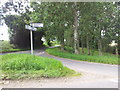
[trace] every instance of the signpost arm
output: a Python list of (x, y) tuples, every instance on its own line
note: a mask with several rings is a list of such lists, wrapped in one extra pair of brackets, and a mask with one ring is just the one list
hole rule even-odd
[(31, 54), (33, 54), (33, 41), (32, 34), (32, 30), (30, 30), (31, 42)]

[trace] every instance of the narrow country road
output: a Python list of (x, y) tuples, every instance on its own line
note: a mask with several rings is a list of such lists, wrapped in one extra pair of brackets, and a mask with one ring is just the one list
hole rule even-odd
[[(70, 67), (69, 68), (81, 73), (82, 74), (81, 76), (67, 77), (61, 78), (47, 79), (43, 78), (36, 80), (22, 80), (8, 81), (4, 81), (3, 80), (4, 84), (0, 84), (0, 88), (32, 88), (118, 88), (118, 67), (117, 65), (113, 65), (103, 64), (87, 62), (81, 61), (73, 60), (62, 58), (56, 57), (48, 54), (43, 50), (35, 50), (34, 53), (35, 55), (44, 57), (53, 58), (62, 62), (64, 66)], [(16, 53), (30, 53), (30, 51), (21, 51), (19, 52), (13, 52)]]

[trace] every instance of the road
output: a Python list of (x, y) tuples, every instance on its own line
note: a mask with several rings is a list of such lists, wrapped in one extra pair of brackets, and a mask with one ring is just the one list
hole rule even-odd
[[(69, 68), (81, 73), (81, 76), (67, 77), (61, 78), (47, 79), (43, 78), (34, 80), (24, 80), (6, 81), (2, 81), (5, 83), (0, 86), (1, 87), (10, 88), (14, 87), (15, 88), (118, 88), (118, 66), (116, 65), (103, 64), (87, 62), (74, 60), (62, 58), (53, 56), (48, 54), (43, 50), (36, 50), (35, 49), (34, 54), (39, 56), (53, 58), (62, 62), (64, 66), (70, 67)], [(18, 53), (30, 53), (30, 51), (22, 51), (20, 52), (15, 52)]]

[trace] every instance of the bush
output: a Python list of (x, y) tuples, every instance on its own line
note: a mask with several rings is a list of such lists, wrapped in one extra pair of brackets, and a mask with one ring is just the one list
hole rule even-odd
[(71, 47), (67, 46), (66, 45), (64, 49), (69, 52), (72, 53), (74, 52), (74, 49)]
[(9, 41), (0, 41), (0, 47), (2, 50), (6, 50), (14, 48), (14, 45), (9, 43)]
[(27, 49), (16, 49), (14, 45), (9, 43), (9, 41), (0, 41), (0, 52), (3, 52), (1, 53), (6, 52), (11, 52), (22, 51), (29, 50)]

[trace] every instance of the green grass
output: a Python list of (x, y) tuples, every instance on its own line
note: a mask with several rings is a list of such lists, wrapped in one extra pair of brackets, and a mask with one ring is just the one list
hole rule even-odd
[(14, 45), (12, 43), (11, 45), (9, 41), (0, 41), (0, 48), (3, 49), (10, 49), (14, 48)]
[(29, 50), (27, 49), (15, 49), (11, 48), (13, 49), (4, 49), (0, 50), (1, 53), (9, 52), (13, 52), (22, 51)]
[(50, 77), (54, 78), (55, 77), (60, 77), (67, 76), (71, 75), (75, 73), (76, 72), (68, 68), (63, 66), (61, 62), (53, 59), (37, 56), (26, 54), (8, 54), (0, 56), (1, 60), (0, 58), (0, 71), (2, 71), (2, 73), (0, 75), (0, 79), (14, 79), (29, 78), (33, 78), (48, 77), (48, 78)]
[(103, 56), (99, 56), (97, 50), (96, 52), (95, 50), (93, 55), (81, 54), (78, 55), (73, 53), (69, 51), (70, 52), (64, 51), (62, 51), (58, 48), (48, 48), (50, 49), (46, 49), (46, 52), (55, 56), (59, 56), (59, 57), (71, 59), (84, 61), (93, 62), (101, 63), (110, 64), (118, 64), (118, 57), (114, 55), (108, 53), (104, 53), (104, 55)]
[[(54, 41), (50, 41), (51, 46), (60, 45), (60, 43), (56, 40)], [(44, 46), (49, 47), (51, 47), (47, 44), (46, 40), (43, 44)]]
[(29, 49), (16, 49), (14, 45), (12, 43), (11, 45), (9, 41), (0, 41), (0, 53), (9, 52), (24, 51)]
[[(71, 47), (65, 46), (64, 48), (66, 49), (64, 50), (70, 53), (73, 53), (74, 51), (75, 50)], [(98, 57), (99, 53), (98, 50), (94, 49), (91, 49), (93, 50), (89, 50), (91, 51), (91, 55), (97, 55)], [(116, 56), (114, 54), (102, 52), (104, 56), (111, 56), (111, 54), (114, 58)], [(87, 48), (84, 48), (84, 54), (80, 53), (83, 55), (88, 55), (88, 53)], [(82, 52), (82, 48), (80, 48), (81, 53)]]

